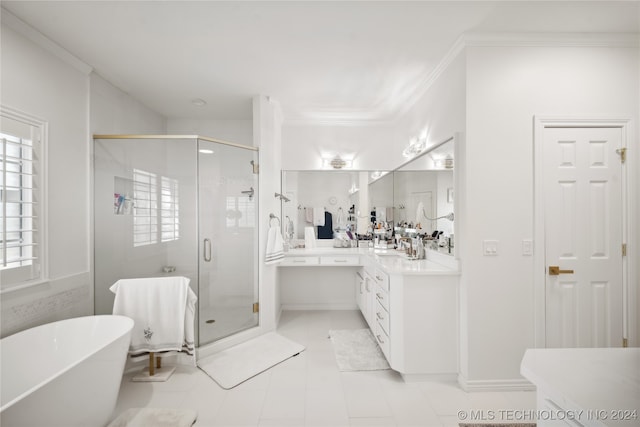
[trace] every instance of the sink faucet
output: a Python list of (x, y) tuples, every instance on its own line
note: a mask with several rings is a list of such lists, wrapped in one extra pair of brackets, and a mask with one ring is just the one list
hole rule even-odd
[(413, 239), (409, 237), (401, 237), (399, 240), (399, 242), (408, 241), (409, 243), (409, 247), (406, 252), (409, 256), (413, 256)]

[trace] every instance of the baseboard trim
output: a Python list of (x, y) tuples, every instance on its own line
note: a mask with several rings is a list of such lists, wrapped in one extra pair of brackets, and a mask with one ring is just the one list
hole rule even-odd
[(403, 379), (406, 383), (431, 381), (434, 382), (444, 382), (448, 383), (456, 381), (456, 373), (446, 374), (406, 374), (400, 373)]
[(535, 385), (524, 379), (487, 380), (469, 380), (459, 373), (458, 378), (458, 383), (463, 390), (469, 392), (496, 391), (535, 391), (536, 389)]
[(351, 303), (315, 303), (293, 304), (288, 304), (284, 303), (286, 304), (282, 304), (282, 311), (289, 310), (350, 310), (358, 310), (357, 304)]

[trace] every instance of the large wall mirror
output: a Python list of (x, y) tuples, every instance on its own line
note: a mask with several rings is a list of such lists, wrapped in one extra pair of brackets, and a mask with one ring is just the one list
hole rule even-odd
[(450, 139), (434, 147), (423, 154), (399, 167), (393, 172), (394, 186), (394, 203), (396, 215), (395, 227), (395, 234), (418, 235), (424, 236), (430, 239), (428, 247), (439, 252), (454, 255), (454, 140)]
[(296, 241), (305, 238), (305, 229), (312, 229), (317, 239), (349, 238), (347, 233), (355, 237), (370, 239), (382, 247), (392, 247), (400, 236), (423, 237), (428, 243), (427, 248), (454, 255), (454, 140), (451, 138), (431, 148), (392, 171), (282, 171), (282, 193), (290, 200), (282, 203), (283, 234), (286, 240), (296, 247)]

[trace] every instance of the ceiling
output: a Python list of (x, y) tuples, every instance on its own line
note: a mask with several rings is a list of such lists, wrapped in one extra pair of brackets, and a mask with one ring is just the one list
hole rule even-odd
[[(585, 1), (554, 2), (532, 1), (316, 1), (100, 1), (2, 1), (2, 6), (89, 65), (101, 76), (163, 116), (175, 118), (250, 119), (252, 115), (252, 97), (259, 94), (271, 96), (280, 102), (286, 120), (340, 119), (345, 120), (392, 120), (424, 86), (434, 69), (464, 32), (639, 32), (639, 2)], [(197, 97), (208, 103), (198, 108), (190, 102)]]

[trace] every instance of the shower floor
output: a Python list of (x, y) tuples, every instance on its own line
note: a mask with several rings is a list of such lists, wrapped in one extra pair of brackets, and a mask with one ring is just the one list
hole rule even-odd
[(234, 296), (232, 297), (217, 298), (217, 302), (205, 307), (200, 307), (199, 314), (199, 346), (206, 345), (219, 339), (253, 327), (258, 325), (258, 313), (253, 313), (254, 296)]

